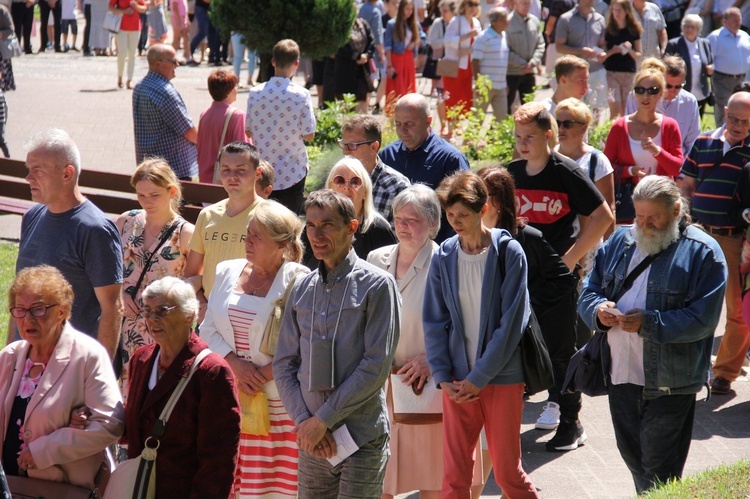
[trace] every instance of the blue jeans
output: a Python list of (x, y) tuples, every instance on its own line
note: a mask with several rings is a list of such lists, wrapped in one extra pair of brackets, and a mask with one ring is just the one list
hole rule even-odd
[(197, 31), (190, 43), (190, 55), (194, 53), (201, 41), (207, 37), (209, 32), (210, 21), (208, 15), (208, 11), (206, 8), (196, 5), (194, 13), (195, 19), (197, 23)]
[(241, 84), (242, 80), (240, 75), (241, 69), (241, 65), (243, 61), (246, 49), (248, 52), (248, 81), (251, 80), (256, 67), (256, 54), (254, 51), (250, 51), (242, 42), (242, 35), (234, 31), (231, 36), (231, 40), (233, 51), (233, 66), (235, 74), (240, 82)]
[(695, 394), (683, 395), (666, 395), (651, 399), (643, 399), (643, 386), (631, 384), (609, 385), (609, 404), (617, 445), (623, 459), (630, 470), (634, 480), (637, 493), (641, 494), (658, 484), (672, 479), (681, 477), (690, 447), (695, 409)]
[(303, 498), (328, 499), (353, 498), (378, 499), (382, 496), (386, 464), (390, 455), (388, 433), (363, 445), (359, 450), (334, 467), (325, 459), (313, 456), (304, 451), (300, 450), (298, 468), (298, 497)]

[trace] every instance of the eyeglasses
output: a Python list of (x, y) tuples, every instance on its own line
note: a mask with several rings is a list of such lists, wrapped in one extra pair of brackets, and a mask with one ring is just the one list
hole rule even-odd
[(162, 59), (159, 61), (163, 62), (170, 63), (175, 66), (179, 66), (179, 62), (178, 60), (173, 58), (174, 59)]
[(333, 184), (339, 187), (343, 187), (347, 185), (356, 190), (357, 189), (361, 188), (362, 184), (362, 179), (356, 176), (347, 181), (342, 175), (336, 175), (333, 179)]
[(167, 316), (171, 311), (177, 308), (177, 305), (169, 307), (170, 306), (162, 306), (156, 309), (157, 310), (152, 310), (148, 308), (143, 308), (139, 313), (140, 316), (147, 319), (151, 318), (152, 314), (159, 318), (163, 318)]
[(45, 316), (48, 310), (49, 309), (59, 305), (60, 304), (54, 304), (52, 305), (45, 305), (35, 306), (30, 308), (18, 307), (14, 307), (10, 308), (10, 312), (13, 317), (19, 319), (25, 318), (28, 312), (32, 316), (38, 318)]
[(646, 88), (641, 86), (637, 86), (633, 89), (636, 94), (641, 95), (645, 93), (649, 95), (658, 95), (660, 91), (659, 87), (652, 87)]
[(728, 114), (726, 116), (727, 122), (733, 125), (738, 125), (743, 127), (747, 127), (750, 126), (750, 119), (740, 119), (732, 115)]
[(668, 89), (682, 89), (684, 85), (685, 84), (672, 85), (668, 83), (666, 85), (667, 90)]
[(561, 120), (556, 120), (557, 124), (559, 128), (567, 129), (571, 129), (576, 124), (581, 124), (581, 125), (585, 124), (584, 122), (580, 122), (572, 120), (567, 120), (559, 121)]
[(337, 141), (339, 147), (343, 150), (356, 151), (360, 145), (375, 143), (375, 140), (371, 140), (358, 142), (344, 142), (342, 139)]

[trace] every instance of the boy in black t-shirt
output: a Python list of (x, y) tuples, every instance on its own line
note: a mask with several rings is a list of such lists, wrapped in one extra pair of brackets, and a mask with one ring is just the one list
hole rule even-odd
[[(516, 146), (521, 158), (510, 163), (507, 168), (515, 180), (518, 215), (528, 220), (528, 224), (539, 230), (571, 270), (580, 269), (579, 263), (600, 239), (606, 230), (614, 221), (613, 214), (596, 187), (574, 161), (551, 150), (551, 146), (556, 142), (557, 128), (551, 114), (539, 102), (530, 102), (520, 107), (514, 115)], [(549, 391), (548, 403), (536, 426), (540, 429), (557, 429), (557, 434), (545, 445), (548, 451), (563, 451), (576, 449), (587, 437), (578, 419), (581, 403), (581, 393), (567, 394), (560, 393), (569, 361), (576, 349), (577, 290), (570, 297), (552, 310), (536, 311), (553, 363), (555, 384)]]

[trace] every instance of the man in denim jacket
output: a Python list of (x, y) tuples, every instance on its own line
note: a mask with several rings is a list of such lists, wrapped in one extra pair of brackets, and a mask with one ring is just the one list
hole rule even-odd
[[(681, 476), (690, 445), (697, 392), (707, 383), (714, 332), (720, 317), (727, 279), (727, 270), (724, 256), (717, 242), (698, 228), (688, 224), (679, 190), (670, 178), (655, 175), (644, 178), (636, 187), (633, 196), (637, 222), (631, 227), (621, 227), (600, 249), (579, 301), (579, 314), (591, 328), (607, 332), (607, 341), (611, 354), (604, 367), (609, 375), (608, 384), (610, 409), (618, 448), (633, 476), (637, 492), (641, 494), (657, 483)], [(621, 292), (624, 280), (641, 262), (651, 255), (659, 255), (638, 276), (627, 291)]]

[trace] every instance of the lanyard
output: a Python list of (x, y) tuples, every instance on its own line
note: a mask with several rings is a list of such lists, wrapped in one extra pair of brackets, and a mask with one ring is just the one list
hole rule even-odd
[[(350, 279), (347, 275), (345, 287), (342, 297), (336, 322), (333, 336), (331, 340), (331, 373), (330, 386), (333, 390), (335, 386), (335, 381), (334, 377), (335, 371), (335, 341), (339, 327), (344, 300), (346, 299)], [(314, 333), (315, 309), (317, 286), (317, 282), (313, 289), (311, 326), (309, 351), (310, 351), (308, 379), (312, 381), (313, 351), (312, 345)]]

